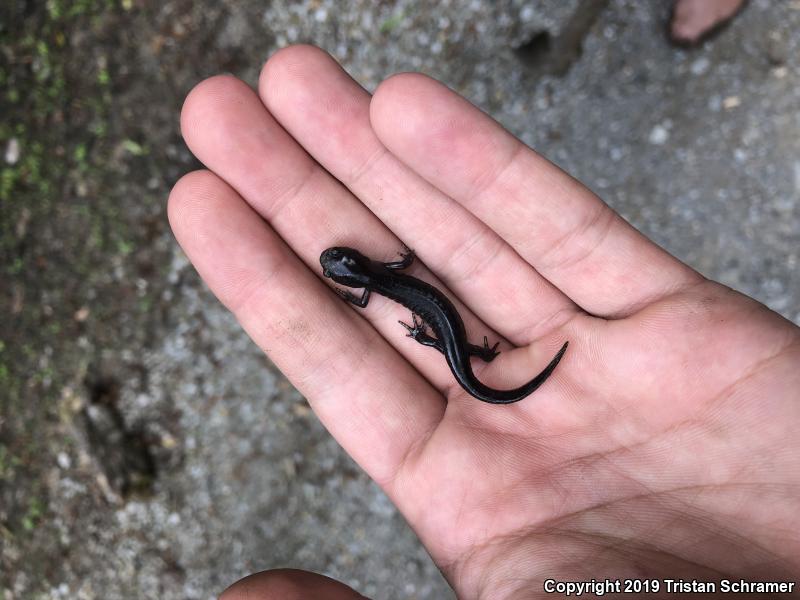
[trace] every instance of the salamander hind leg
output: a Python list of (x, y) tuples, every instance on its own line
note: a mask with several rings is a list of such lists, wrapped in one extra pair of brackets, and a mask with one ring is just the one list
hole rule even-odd
[(468, 351), (471, 356), (475, 356), (480, 359), (486, 362), (491, 362), (500, 353), (496, 350), (500, 342), (495, 343), (491, 348), (488, 343), (488, 338), (484, 335), (484, 345), (480, 346), (472, 344), (468, 344)]
[(426, 333), (426, 324), (420, 319), (418, 319), (417, 315), (412, 313), (412, 320), (413, 326), (407, 324), (402, 321), (397, 321), (409, 332), (407, 337), (410, 337), (422, 345), (433, 347), (444, 354), (444, 347), (441, 341), (433, 337)]

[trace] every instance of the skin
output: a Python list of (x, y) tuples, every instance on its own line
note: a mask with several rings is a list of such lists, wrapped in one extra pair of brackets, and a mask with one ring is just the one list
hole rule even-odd
[[(169, 217), (177, 239), (209, 286), (307, 399), (328, 430), (398, 506), (461, 599), (543, 598), (542, 580), (642, 577), (789, 579), (800, 571), (800, 368), (800, 329), (753, 300), (704, 278), (641, 235), (582, 185), (517, 140), (486, 115), (436, 81), (419, 74), (397, 74), (382, 83), (371, 98), (323, 50), (295, 45), (273, 55), (263, 68), (257, 92), (231, 76), (211, 77), (191, 91), (182, 109), (181, 124), (186, 143), (208, 169), (187, 174), (175, 185), (169, 200)], [(398, 333), (397, 320), (408, 317), (406, 309), (378, 295), (364, 311), (347, 306), (322, 280), (318, 257), (327, 245), (353, 246), (379, 260), (395, 260), (402, 239), (420, 258), (408, 271), (443, 289), (456, 303), (471, 336), (501, 340), (502, 355), (490, 364), (473, 363), (480, 379), (499, 389), (519, 384), (549, 361), (565, 338), (571, 347), (547, 383), (528, 399), (506, 407), (484, 404), (463, 393), (436, 352)], [(282, 598), (357, 598), (355, 591), (310, 573), (269, 570), (234, 585), (221, 596), (226, 600)]]
[(673, 40), (679, 43), (692, 45), (701, 41), (705, 35), (734, 16), (744, 5), (745, 0), (676, 0), (674, 7), (673, 16), (670, 26), (670, 32)]

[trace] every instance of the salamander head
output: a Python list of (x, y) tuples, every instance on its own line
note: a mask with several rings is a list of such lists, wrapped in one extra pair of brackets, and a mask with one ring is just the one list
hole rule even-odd
[(326, 249), (321, 255), (320, 260), (324, 276), (332, 279), (337, 283), (350, 287), (364, 287), (369, 280), (370, 260), (358, 251), (347, 247), (334, 247)]

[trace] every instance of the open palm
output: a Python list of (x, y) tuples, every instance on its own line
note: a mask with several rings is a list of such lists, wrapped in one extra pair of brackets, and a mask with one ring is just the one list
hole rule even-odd
[[(727, 574), (753, 579), (779, 578), (800, 568), (797, 516), (800, 511), (800, 330), (756, 302), (704, 278), (647, 240), (580, 184), (519, 142), (492, 120), (439, 83), (418, 74), (389, 78), (371, 98), (328, 55), (310, 46), (281, 50), (266, 63), (257, 93), (228, 75), (205, 80), (190, 93), (182, 113), (182, 130), (191, 149), (209, 169), (184, 176), (172, 191), (168, 213), (178, 240), (208, 284), (307, 399), (326, 427), (397, 505), (462, 598), (525, 598), (543, 595), (543, 581), (639, 577), (719, 579)], [(571, 347), (543, 387), (519, 403), (500, 407), (478, 402), (456, 385), (440, 353), (409, 340), (397, 320), (410, 320), (405, 308), (377, 296), (363, 312), (345, 305), (322, 280), (317, 257), (328, 245), (352, 246), (377, 260), (395, 260), (403, 241), (421, 258), (409, 271), (441, 288), (458, 304), (472, 342), (500, 340), (501, 355), (492, 364), (472, 363), (480, 379), (494, 388), (513, 388), (537, 374), (566, 339)]]

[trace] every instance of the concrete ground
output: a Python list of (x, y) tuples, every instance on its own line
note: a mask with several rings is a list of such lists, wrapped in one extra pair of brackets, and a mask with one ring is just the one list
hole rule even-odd
[(249, 572), (283, 565), (322, 571), (375, 598), (447, 599), (451, 593), (426, 553), (389, 501), (326, 434), (303, 399), (270, 364), (198, 279), (169, 232), (165, 214), (166, 193), (181, 174), (197, 165), (179, 138), (178, 117), (182, 97), (202, 77), (228, 70), (254, 85), (262, 61), (276, 48), (308, 41), (329, 50), (368, 90), (397, 71), (418, 70), (438, 78), (477, 104), (532, 146), (590, 186), (643, 232), (706, 275), (753, 296), (800, 324), (800, 2), (755, 0), (722, 34), (692, 52), (669, 46), (664, 35), (669, 9), (667, 3), (603, 0), (591, 3), (534, 1), (394, 2), (320, 0), (204, 3), (138, 0), (35, 3), (17, 0), (0, 12), (0, 268), (0, 401), (0, 598), (207, 599)]

